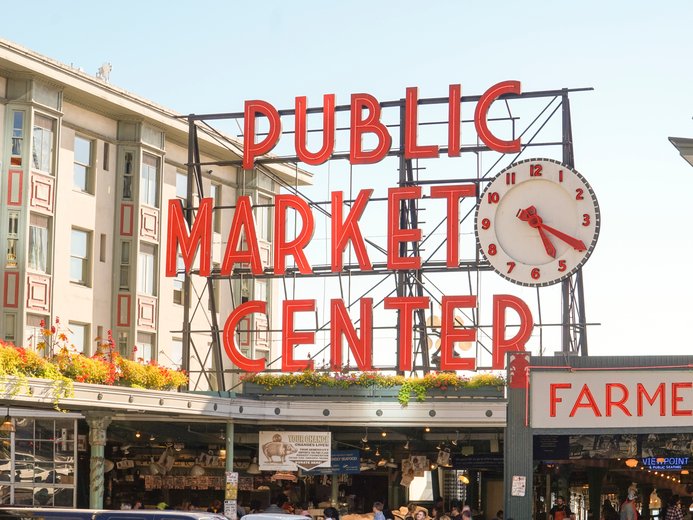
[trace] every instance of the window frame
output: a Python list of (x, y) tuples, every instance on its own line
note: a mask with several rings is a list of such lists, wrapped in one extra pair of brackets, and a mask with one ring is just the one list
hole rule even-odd
[[(86, 323), (76, 322), (70, 321), (68, 324), (68, 328), (71, 334), (70, 340), (73, 347), (74, 346), (77, 353), (81, 353), (87, 356), (91, 355), (91, 351), (90, 347), (91, 343), (90, 334), (90, 324)], [(82, 350), (78, 349), (74, 342), (75, 334), (75, 329), (80, 329), (83, 331), (82, 340)]]
[[(89, 287), (91, 284), (91, 262), (93, 254), (92, 253), (92, 231), (76, 227), (71, 227), (70, 261), (69, 278), (71, 283), (72, 283)], [(77, 255), (74, 250), (74, 232), (83, 233), (86, 237), (86, 252), (84, 257)], [(82, 279), (75, 279), (72, 275), (73, 260), (75, 260), (78, 259), (83, 263), (82, 272)]]
[[(95, 140), (75, 133), (73, 151), (74, 155), (73, 162), (73, 190), (83, 193), (94, 194), (94, 160)], [(77, 155), (77, 144), (78, 140), (88, 144), (88, 162), (84, 163), (78, 160)], [(77, 166), (84, 168), (84, 187), (77, 185), (76, 180)]]
[[(31, 213), (29, 220), (29, 232), (27, 240), (27, 268), (33, 271), (45, 274), (50, 274), (51, 270), (51, 217), (39, 214)], [(40, 266), (32, 265), (33, 256), (32, 253), (32, 248), (34, 233), (32, 232), (32, 228), (43, 230), (45, 235), (44, 253), (45, 257), (45, 269), (41, 269)], [(39, 220), (42, 220), (45, 219), (45, 228), (42, 224), (44, 223), (39, 224)]]
[[(35, 112), (32, 125), (32, 151), (31, 164), (32, 170), (51, 175), (54, 175), (55, 157), (54, 158), (55, 151), (56, 129), (57, 120), (47, 115)], [(45, 147), (47, 140), (45, 135), (50, 135), (50, 141), (48, 144), (49, 148), (47, 156), (49, 165), (47, 169), (43, 169), (43, 162), (45, 151)], [(40, 120), (50, 121), (51, 127), (40, 126), (38, 122)], [(41, 136), (39, 142), (41, 154), (37, 154), (37, 137)], [(40, 157), (40, 164), (35, 163)]]
[[(139, 203), (155, 208), (159, 207), (158, 199), (159, 197), (159, 183), (161, 160), (158, 156), (144, 152), (141, 160), (139, 182)], [(148, 164), (147, 159), (153, 160), (154, 164)]]
[(138, 253), (137, 276), (137, 290), (139, 294), (155, 297), (157, 294), (157, 246), (143, 242), (140, 246)]

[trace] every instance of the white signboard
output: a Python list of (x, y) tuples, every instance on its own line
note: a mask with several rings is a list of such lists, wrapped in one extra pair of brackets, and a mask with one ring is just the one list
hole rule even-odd
[(560, 371), (535, 369), (530, 374), (530, 423), (533, 428), (610, 428), (690, 426), (693, 422), (693, 370), (596, 370)]
[(511, 496), (524, 497), (526, 494), (526, 476), (513, 475), (512, 480), (511, 492)]
[(331, 463), (331, 432), (315, 432), (259, 431), (259, 468), (264, 471), (295, 471), (300, 468), (307, 471), (320, 467), (329, 467)]

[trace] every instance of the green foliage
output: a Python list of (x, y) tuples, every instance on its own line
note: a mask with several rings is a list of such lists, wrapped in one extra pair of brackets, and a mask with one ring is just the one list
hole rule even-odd
[(338, 388), (360, 387), (383, 388), (399, 387), (398, 399), (402, 406), (407, 406), (413, 396), (419, 402), (424, 401), (430, 390), (434, 389), (442, 392), (464, 388), (495, 387), (504, 387), (505, 379), (501, 376), (493, 374), (476, 374), (470, 378), (463, 377), (451, 372), (440, 372), (427, 374), (423, 377), (416, 377), (408, 378), (397, 375), (385, 375), (381, 373), (365, 372), (355, 374), (329, 373), (310, 371), (305, 371), (300, 373), (286, 374), (250, 374), (243, 377), (243, 382), (257, 384), (268, 390), (284, 386), (292, 387), (296, 386)]

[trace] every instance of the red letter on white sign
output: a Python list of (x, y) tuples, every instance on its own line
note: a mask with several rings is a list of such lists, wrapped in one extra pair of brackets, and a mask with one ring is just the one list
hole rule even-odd
[(335, 141), (335, 94), (327, 94), (324, 96), (323, 119), (323, 144), (320, 150), (314, 153), (308, 151), (306, 146), (307, 134), (307, 101), (305, 96), (296, 97), (295, 124), (295, 147), (298, 158), (303, 162), (310, 165), (318, 165), (322, 164), (328, 160), (332, 154)]
[(188, 227), (182, 213), (182, 205), (180, 199), (169, 199), (168, 211), (167, 243), (166, 258), (166, 277), (172, 277), (177, 275), (177, 252), (179, 244), (187, 273), (191, 269), (198, 246), (200, 247), (200, 263), (199, 272), (200, 276), (210, 276), (212, 214), (213, 200), (209, 198), (203, 198), (200, 203), (190, 234), (186, 231)]
[[(493, 300), (493, 356), (492, 367), (495, 369), (504, 369), (506, 353), (510, 351), (524, 351), (526, 342), (529, 340), (533, 327), (533, 319), (529, 308), (524, 301), (517, 297), (510, 295), (494, 295)], [(519, 328), (517, 334), (512, 338), (505, 338), (506, 320), (506, 309), (510, 308), (515, 310), (520, 318)]]
[(294, 324), (294, 314), (297, 312), (315, 312), (316, 300), (284, 300), (282, 312), (283, 316), (282, 327), (282, 371), (287, 372), (292, 372), (308, 370), (313, 370), (314, 364), (312, 360), (294, 359), (294, 347), (299, 344), (314, 344), (314, 339), (315, 333), (311, 331), (296, 332)]
[(450, 186), (435, 186), (431, 187), (431, 198), (447, 198), (447, 242), (446, 246), (447, 252), (446, 263), (448, 267), (457, 267), (459, 263), (459, 202), (462, 197), (472, 196), (476, 196), (476, 186), (472, 184), (468, 185)]
[(346, 219), (343, 222), (343, 192), (339, 191), (332, 192), (331, 206), (332, 210), (331, 227), (332, 232), (331, 265), (332, 272), (340, 272), (343, 267), (343, 252), (351, 240), (361, 271), (372, 271), (372, 265), (369, 259), (364, 241), (358, 223), (374, 190), (369, 188), (360, 191)]
[(349, 314), (342, 299), (331, 299), (331, 331), (330, 335), (331, 349), (331, 365), (333, 370), (338, 371), (342, 369), (342, 336), (346, 337), (348, 346), (353, 354), (358, 369), (362, 371), (368, 371), (372, 369), (372, 298), (361, 298), (360, 303), (361, 316), (360, 320), (361, 338), (359, 339), (354, 326), (349, 319)]
[(390, 297), (384, 299), (384, 309), (395, 309), (399, 310), (398, 319), (399, 343), (398, 345), (399, 361), (399, 365), (398, 370), (403, 371), (412, 370), (412, 338), (413, 334), (412, 323), (412, 314), (414, 310), (427, 308), (430, 302), (430, 297)]
[[(274, 262), (274, 273), (280, 275), (286, 273), (286, 256), (291, 255), (295, 258), (299, 271), (303, 274), (312, 274), (312, 269), (303, 250), (311, 239), (314, 231), (314, 219), (309, 206), (301, 197), (291, 194), (275, 195), (275, 219)], [(288, 242), (286, 238), (287, 230), (287, 208), (293, 208), (301, 218), (302, 225), (295, 239)]]
[[(350, 164), (366, 164), (377, 163), (385, 157), (391, 146), (391, 137), (386, 127), (380, 120), (380, 105), (374, 97), (368, 94), (352, 94), (351, 101), (351, 122), (350, 145)], [(372, 151), (362, 151), (362, 136), (366, 133), (374, 133), (378, 140), (378, 144)], [(364, 120), (362, 112), (364, 108), (368, 110), (368, 114)]]
[(266, 302), (262, 301), (248, 301), (235, 308), (226, 320), (223, 331), (223, 342), (224, 348), (230, 360), (240, 369), (249, 372), (262, 372), (265, 368), (265, 361), (263, 358), (257, 359), (250, 359), (244, 356), (238, 349), (234, 340), (236, 329), (241, 320), (252, 313), (261, 313), (266, 314)]
[[(263, 273), (263, 267), (260, 255), (255, 226), (250, 199), (250, 196), (239, 196), (228, 236), (227, 244), (220, 272), (221, 276), (226, 276), (230, 275), (236, 263), (246, 263), (250, 264), (252, 274), (258, 275)], [(241, 234), (243, 230), (247, 246), (247, 250), (240, 250)]]
[[(244, 119), (243, 168), (249, 170), (253, 168), (255, 158), (272, 150), (278, 141), (281, 133), (281, 122), (279, 114), (275, 108), (269, 103), (261, 100), (254, 100), (245, 102)], [(255, 143), (256, 118), (258, 114), (266, 116), (269, 122), (269, 128), (266, 136), (262, 141)]]
[(401, 256), (399, 252), (400, 243), (405, 242), (413, 242), (421, 240), (422, 230), (417, 228), (411, 229), (404, 229), (400, 228), (400, 204), (403, 199), (417, 199), (421, 198), (421, 186), (410, 186), (412, 187), (394, 188), (388, 188), (388, 230), (387, 267), (390, 269), (419, 269), (421, 266), (421, 260), (420, 256)]
[(520, 151), (520, 139), (517, 138), (511, 141), (502, 140), (494, 135), (488, 127), (487, 114), (492, 103), (502, 95), (507, 94), (521, 94), (521, 87), (519, 81), (506, 81), (497, 84), (488, 89), (481, 97), (477, 104), (475, 112), (475, 124), (477, 133), (480, 139), (491, 149), (502, 153), (515, 153)]
[(455, 358), (453, 354), (455, 342), (472, 342), (476, 341), (476, 328), (470, 328), (464, 329), (455, 327), (455, 320), (454, 311), (458, 308), (472, 308), (476, 307), (477, 301), (476, 296), (442, 296), (442, 309), (440, 359), (440, 368), (442, 371), (451, 370), (476, 370), (476, 361), (474, 357), (466, 358)]

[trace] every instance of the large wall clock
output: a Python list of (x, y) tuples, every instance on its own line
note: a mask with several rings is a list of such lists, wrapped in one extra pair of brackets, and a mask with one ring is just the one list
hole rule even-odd
[(573, 169), (557, 161), (549, 159), (528, 159), (513, 164), (499, 173), (487, 186), (480, 198), (475, 215), (475, 227), (478, 246), (495, 271), (503, 277), (517, 284), (528, 286), (544, 286), (556, 283), (572, 275), (587, 261), (596, 244), (600, 226), (599, 206), (594, 192), (583, 176)]

